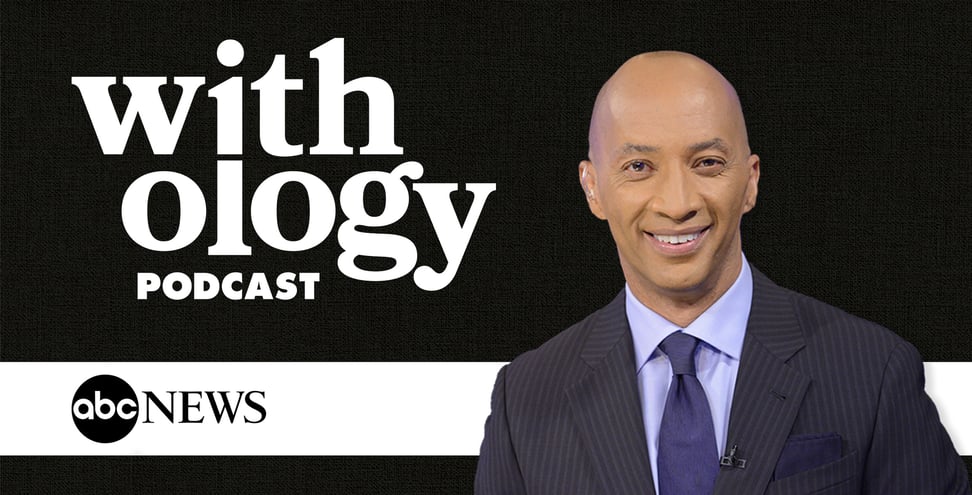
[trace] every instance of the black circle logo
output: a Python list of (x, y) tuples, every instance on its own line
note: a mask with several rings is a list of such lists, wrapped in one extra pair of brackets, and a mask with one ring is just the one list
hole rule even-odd
[(75, 394), (72, 403), (72, 413), (75, 425), (82, 434), (89, 439), (101, 443), (109, 443), (117, 441), (126, 436), (135, 426), (138, 416), (138, 408), (137, 397), (132, 387), (123, 380), (113, 375), (97, 375), (82, 383)]

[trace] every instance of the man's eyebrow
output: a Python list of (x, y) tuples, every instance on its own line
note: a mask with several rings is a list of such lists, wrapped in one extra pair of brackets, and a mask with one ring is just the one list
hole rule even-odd
[[(688, 147), (688, 151), (693, 154), (710, 149), (715, 149), (726, 154), (730, 153), (729, 145), (725, 141), (717, 137), (705, 141), (693, 144)], [(637, 153), (650, 153), (659, 151), (658, 147), (649, 145), (630, 143), (624, 143), (618, 150), (618, 154), (621, 156)]]
[(618, 153), (619, 155), (623, 156), (635, 153), (648, 153), (657, 152), (660, 148), (653, 146), (640, 144), (626, 143), (620, 147)]
[(712, 139), (691, 145), (688, 149), (693, 154), (709, 149), (715, 149), (729, 155), (730, 151), (728, 144), (720, 138), (717, 137)]

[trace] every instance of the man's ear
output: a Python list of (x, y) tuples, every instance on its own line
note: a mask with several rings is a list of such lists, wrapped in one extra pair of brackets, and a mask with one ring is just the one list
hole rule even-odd
[(747, 163), (747, 168), (749, 171), (749, 176), (745, 193), (744, 212), (749, 212), (755, 205), (758, 192), (758, 185), (760, 174), (760, 160), (757, 154), (751, 154)]
[(604, 221), (605, 217), (600, 206), (597, 189), (597, 183), (596, 168), (592, 162), (588, 160), (583, 160), (578, 166), (579, 178), (580, 184), (585, 194), (589, 208), (594, 215)]

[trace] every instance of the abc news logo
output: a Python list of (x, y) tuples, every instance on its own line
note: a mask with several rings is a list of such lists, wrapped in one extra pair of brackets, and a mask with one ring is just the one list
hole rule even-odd
[(75, 425), (86, 438), (101, 443), (111, 443), (126, 437), (139, 421), (141, 411), (142, 423), (166, 422), (173, 424), (216, 422), (256, 424), (265, 420), (267, 412), (262, 402), (265, 398), (265, 391), (167, 391), (160, 395), (150, 391), (142, 391), (144, 399), (141, 405), (135, 392), (127, 382), (113, 375), (99, 375), (86, 380), (75, 393), (72, 404), (72, 414)]

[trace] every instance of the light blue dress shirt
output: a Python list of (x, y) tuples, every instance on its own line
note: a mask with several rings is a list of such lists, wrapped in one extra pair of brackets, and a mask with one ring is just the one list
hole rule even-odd
[(695, 355), (697, 375), (706, 393), (713, 420), (718, 452), (721, 456), (725, 452), (729, 418), (734, 389), (752, 298), (752, 274), (744, 255), (741, 271), (734, 283), (715, 303), (684, 329), (660, 316), (636, 299), (626, 283), (626, 312), (633, 339), (636, 368), (650, 463), (656, 492), (658, 488), (657, 458), (659, 429), (672, 377), (672, 370), (667, 356), (656, 347), (669, 334), (680, 330), (699, 339), (703, 345), (699, 345)]

